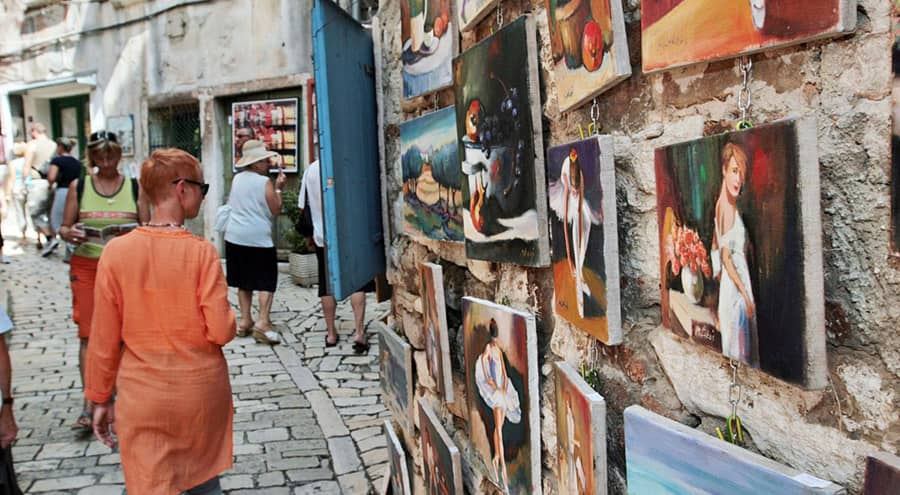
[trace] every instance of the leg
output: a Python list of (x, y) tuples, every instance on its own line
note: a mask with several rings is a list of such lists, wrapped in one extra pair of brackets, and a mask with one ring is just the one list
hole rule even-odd
[(503, 483), (507, 490), (509, 485), (506, 462), (505, 459), (505, 453), (503, 443), (502, 428), (505, 421), (505, 409), (501, 407), (494, 410), (495, 416), (496, 430), (499, 446), (499, 455), (502, 479)]
[(495, 423), (492, 438), (494, 449), (494, 455), (492, 461), (496, 473), (497, 481), (503, 481), (503, 475), (501, 469), (501, 458), (503, 449), (502, 440), (502, 433), (501, 433), (503, 417), (503, 410), (501, 406), (493, 408), (494, 421)]
[(252, 291), (243, 289), (239, 289), (238, 292), (239, 307), (241, 316), (241, 322), (240, 329), (250, 329), (253, 325), (251, 310), (252, 308)]
[(354, 315), (356, 333), (355, 334), (354, 341), (358, 343), (366, 343), (366, 338), (364, 332), (365, 306), (366, 302), (366, 296), (364, 292), (360, 291), (361, 292), (356, 292), (351, 295), (351, 304)]
[(268, 331), (272, 329), (272, 325), (270, 317), (271, 309), (275, 293), (266, 291), (258, 291), (259, 307), (259, 319), (257, 328), (264, 331)]
[(333, 342), (337, 342), (338, 336), (335, 328), (336, 306), (336, 301), (334, 297), (330, 295), (325, 295), (320, 298), (326, 323), (326, 328), (327, 332), (326, 343)]
[(186, 491), (186, 494), (191, 495), (223, 495), (218, 475), (208, 481)]

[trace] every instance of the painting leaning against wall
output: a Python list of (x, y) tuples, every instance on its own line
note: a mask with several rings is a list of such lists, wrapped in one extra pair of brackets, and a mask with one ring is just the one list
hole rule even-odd
[(827, 381), (819, 172), (814, 118), (784, 120), (746, 130), (716, 135), (655, 150), (663, 324), (684, 336), (779, 378), (809, 388), (822, 388)]
[(454, 398), (449, 349), (449, 341), (443, 285), (443, 270), (441, 266), (433, 263), (420, 263), (419, 267), (420, 283), (420, 297), (422, 298), (425, 335), (425, 344), (427, 367), (427, 371), (437, 385), (439, 394), (446, 402), (453, 402)]
[(392, 495), (410, 495), (410, 481), (406, 454), (402, 444), (390, 421), (383, 422), (383, 429), (387, 442), (387, 446), (389, 462), (389, 483)]
[(456, 20), (451, 18), (451, 0), (400, 0), (401, 14), (402, 71), (404, 98), (410, 98), (452, 85), (451, 62), (458, 49), (458, 40)]
[(604, 398), (591, 388), (572, 366), (564, 362), (556, 362), (556, 411), (557, 425), (559, 494), (607, 495), (606, 420), (606, 407)]
[(414, 396), (412, 373), (412, 351), (410, 345), (390, 328), (381, 324), (378, 332), (379, 340), (379, 351), (380, 381), (383, 402), (405, 433), (411, 435), (414, 424), (412, 413)]
[(425, 491), (428, 495), (463, 495), (463, 483), (460, 453), (433, 410), (424, 399), (418, 399), (420, 434), (420, 443)]

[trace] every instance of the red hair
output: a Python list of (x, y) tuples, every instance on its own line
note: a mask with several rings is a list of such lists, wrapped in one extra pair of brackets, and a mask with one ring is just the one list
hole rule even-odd
[(147, 195), (151, 203), (157, 203), (166, 198), (170, 193), (172, 181), (182, 178), (196, 180), (201, 180), (202, 176), (200, 162), (192, 155), (182, 150), (175, 148), (155, 150), (148, 159), (144, 161), (141, 168), (140, 181), (141, 191)]

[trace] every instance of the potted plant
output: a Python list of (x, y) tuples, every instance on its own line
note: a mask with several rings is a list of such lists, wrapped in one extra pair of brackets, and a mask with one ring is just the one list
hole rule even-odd
[[(309, 288), (318, 282), (318, 266), (314, 250), (310, 246), (310, 239), (291, 228), (285, 233), (285, 238), (291, 246), (291, 251), (288, 257), (289, 263), (289, 273), (294, 283)], [(292, 226), (297, 224), (300, 217), (300, 209), (298, 205), (298, 192), (286, 190), (283, 193), (283, 212), (290, 220)]]

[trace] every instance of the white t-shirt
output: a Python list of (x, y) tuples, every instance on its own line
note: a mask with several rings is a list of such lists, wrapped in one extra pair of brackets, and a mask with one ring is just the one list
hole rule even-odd
[(313, 224), (313, 236), (315, 244), (319, 247), (325, 247), (322, 209), (322, 198), (321, 179), (319, 161), (315, 161), (306, 168), (303, 177), (298, 202), (299, 208), (303, 209), (305, 205), (306, 194), (309, 198), (310, 212)]
[(243, 246), (254, 247), (274, 247), (272, 236), (272, 222), (273, 216), (266, 200), (265, 194), (268, 177), (249, 171), (237, 173), (233, 180), (228, 203), (232, 209), (225, 233), (224, 240), (230, 243)]

